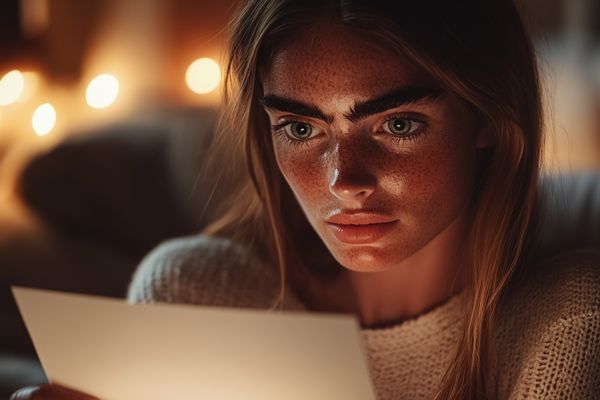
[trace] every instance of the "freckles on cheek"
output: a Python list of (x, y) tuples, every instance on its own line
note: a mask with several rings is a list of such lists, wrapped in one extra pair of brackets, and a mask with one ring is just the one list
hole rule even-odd
[(393, 193), (394, 197), (399, 200), (399, 209), (406, 213), (405, 217), (413, 220), (413, 224), (445, 220), (456, 213), (465, 202), (470, 191), (470, 181), (469, 177), (471, 173), (467, 155), (463, 152), (457, 152), (452, 145), (437, 143), (426, 148), (422, 148), (409, 155), (402, 156), (389, 168), (395, 172), (387, 176), (384, 184), (388, 192)]
[(295, 194), (302, 206), (304, 201), (309, 201), (313, 199), (318, 199), (323, 190), (320, 186), (326, 185), (323, 176), (324, 167), (318, 157), (313, 155), (307, 149), (288, 149), (275, 146), (276, 157), (281, 172), (290, 187)]

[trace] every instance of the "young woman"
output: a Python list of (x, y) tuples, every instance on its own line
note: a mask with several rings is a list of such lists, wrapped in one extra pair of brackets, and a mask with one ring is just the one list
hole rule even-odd
[[(130, 287), (130, 301), (160, 301), (353, 313), (359, 318), (373, 381), (379, 399), (596, 399), (600, 392), (600, 313), (599, 309), (600, 267), (596, 256), (579, 252), (540, 261), (535, 234), (542, 127), (540, 87), (532, 48), (513, 3), (508, 0), (407, 1), (355, 0), (249, 0), (233, 23), (226, 83), (226, 110), (217, 149), (226, 152), (235, 172), (247, 168), (247, 177), (223, 177), (220, 182), (236, 182), (231, 201), (224, 204), (225, 214), (200, 237), (167, 242), (144, 259)], [(85, 398), (61, 388), (48, 386), (15, 394), (15, 399)]]

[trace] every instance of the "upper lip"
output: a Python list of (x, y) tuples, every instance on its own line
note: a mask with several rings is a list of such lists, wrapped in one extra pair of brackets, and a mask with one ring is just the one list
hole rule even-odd
[(347, 225), (364, 225), (393, 222), (397, 219), (380, 213), (370, 212), (352, 211), (350, 212), (338, 212), (330, 214), (326, 219), (326, 222), (334, 224)]

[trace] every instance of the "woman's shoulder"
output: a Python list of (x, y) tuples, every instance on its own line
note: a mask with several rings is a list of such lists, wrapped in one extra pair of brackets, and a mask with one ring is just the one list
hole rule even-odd
[(167, 240), (161, 243), (145, 256), (136, 269), (129, 287), (128, 301), (138, 303), (160, 302), (247, 307), (268, 308), (273, 305), (279, 295), (279, 274), (260, 261), (249, 248), (230, 239), (197, 235)]
[(596, 250), (578, 250), (560, 254), (537, 262), (526, 267), (515, 276), (515, 281), (509, 290), (505, 305), (509, 315), (517, 315), (517, 309), (527, 313), (538, 319), (546, 325), (558, 323), (562, 320), (571, 319), (590, 313), (600, 313), (600, 253)]
[(521, 296), (538, 297), (541, 303), (551, 302), (554, 308), (563, 304), (570, 312), (598, 310), (600, 303), (599, 293), (600, 289), (600, 250), (589, 250), (578, 250), (562, 253), (539, 261), (524, 270), (519, 284)]
[(596, 357), (600, 356), (600, 253), (593, 251), (574, 251), (549, 258), (533, 265), (517, 276), (516, 282), (510, 289), (501, 306), (500, 321), (496, 333), (498, 339), (500, 363), (498, 371), (502, 371), (499, 387), (508, 397), (507, 392), (518, 398), (531, 396), (538, 390), (553, 398), (576, 398), (587, 399), (598, 388), (596, 378), (600, 372)]

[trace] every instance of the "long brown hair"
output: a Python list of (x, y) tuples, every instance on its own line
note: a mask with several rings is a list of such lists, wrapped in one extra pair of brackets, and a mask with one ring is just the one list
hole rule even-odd
[(233, 237), (254, 247), (267, 263), (281, 273), (281, 292), (276, 306), (283, 304), (286, 284), (302, 290), (306, 273), (331, 273), (325, 268), (315, 272), (306, 265), (304, 248), (323, 245), (310, 227), (276, 165), (267, 117), (257, 100), (262, 94), (259, 71), (268, 66), (274, 52), (292, 36), (306, 33), (318, 19), (328, 18), (360, 34), (375, 45), (399, 52), (428, 74), (445, 90), (463, 101), (470, 107), (493, 136), (493, 145), (480, 153), (480, 169), (471, 208), (470, 250), (466, 290), (468, 301), (463, 334), (457, 352), (442, 381), (436, 399), (462, 399), (491, 398), (496, 396), (488, 391), (493, 356), (493, 332), (501, 300), (515, 271), (523, 264), (526, 246), (531, 240), (531, 227), (539, 169), (542, 128), (541, 96), (536, 63), (531, 44), (514, 4), (509, 0), (417, 0), (403, 1), (363, 0), (249, 0), (232, 21), (229, 52), (226, 67), (223, 114), (212, 158), (206, 165), (217, 185), (227, 184), (235, 188), (223, 204), (222, 216), (203, 232), (210, 234)]

